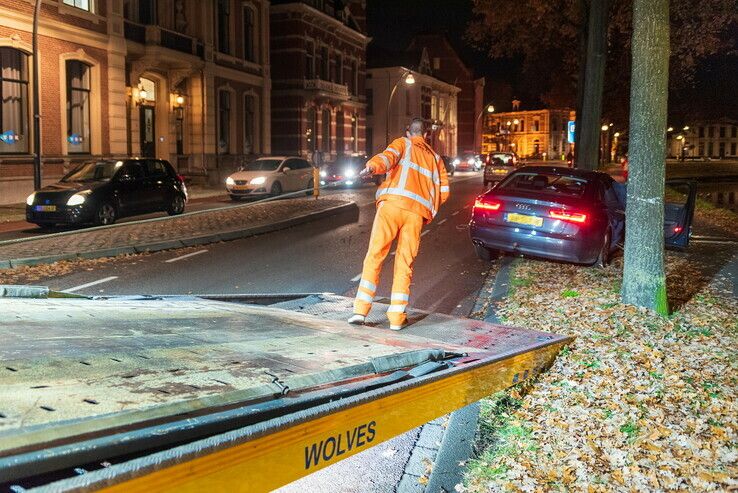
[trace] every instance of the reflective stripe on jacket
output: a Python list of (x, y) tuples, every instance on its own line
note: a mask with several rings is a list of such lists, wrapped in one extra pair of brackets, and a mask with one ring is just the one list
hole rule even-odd
[(387, 178), (379, 187), (376, 194), (377, 203), (384, 201), (392, 201), (394, 205), (421, 215), (428, 223), (434, 218), (440, 207), (449, 197), (449, 186), (445, 167), (441, 159), (425, 141), (421, 136), (409, 138), (397, 138), (382, 152), (371, 158), (367, 164), (373, 168), (375, 174), (388, 174)]

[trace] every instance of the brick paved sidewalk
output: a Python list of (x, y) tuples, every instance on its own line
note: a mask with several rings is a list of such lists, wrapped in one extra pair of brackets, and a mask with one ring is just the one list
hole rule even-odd
[(77, 257), (88, 258), (173, 248), (247, 236), (244, 232), (256, 234), (268, 231), (271, 225), (286, 227), (301, 219), (310, 220), (320, 213), (329, 214), (331, 210), (352, 205), (349, 201), (330, 198), (315, 199), (311, 198), (287, 199), (228, 207), (214, 210), (200, 211), (173, 217), (167, 217), (49, 235), (42, 237), (0, 243), (0, 266), (11, 266), (42, 263)]

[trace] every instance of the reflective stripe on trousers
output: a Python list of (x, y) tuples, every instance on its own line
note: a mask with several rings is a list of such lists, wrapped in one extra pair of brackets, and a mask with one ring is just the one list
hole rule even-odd
[(383, 202), (375, 216), (368, 250), (364, 262), (360, 285), (354, 304), (354, 313), (367, 315), (371, 307), (371, 300), (367, 297), (376, 293), (369, 288), (378, 285), (381, 268), (395, 238), (398, 240), (394, 264), (394, 272), (390, 307), (387, 315), (392, 325), (402, 325), (406, 320), (405, 313), (409, 298), (413, 264), (418, 251), (423, 223), (423, 217), (419, 214), (401, 209), (388, 202)]

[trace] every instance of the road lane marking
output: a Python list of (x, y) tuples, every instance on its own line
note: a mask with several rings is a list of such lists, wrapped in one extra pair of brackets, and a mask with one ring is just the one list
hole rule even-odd
[(421, 237), (425, 235), (430, 232), (430, 230), (426, 230), (421, 233)]
[(440, 225), (446, 222), (447, 220), (447, 218), (445, 218), (443, 219), (438, 222), (438, 225)]
[(205, 253), (209, 250), (205, 249), (204, 249), (199, 251), (198, 251), (182, 255), (182, 256), (177, 257), (163, 261), (166, 263), (170, 263), (174, 262), (197, 255)]
[(454, 212), (453, 211), (452, 216), (455, 216), (461, 212), (461, 210), (458, 210)]
[(97, 285), (114, 280), (118, 278), (118, 276), (112, 276), (94, 281), (73, 287), (62, 291), (62, 292), (69, 293), (73, 292), (93, 286)]
[(360, 280), (362, 275), (362, 272), (351, 279), (352, 282), (356, 282)]

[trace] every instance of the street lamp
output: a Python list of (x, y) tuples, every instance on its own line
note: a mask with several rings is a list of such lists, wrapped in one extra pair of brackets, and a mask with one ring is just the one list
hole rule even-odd
[(608, 152), (608, 148), (609, 132), (610, 126), (607, 124), (603, 124), (601, 127), (602, 132), (601, 137), (601, 158), (602, 164), (609, 162), (610, 157), (610, 153)]
[(670, 126), (670, 127), (667, 128), (667, 132), (673, 132), (674, 128)]
[[(479, 125), (479, 121), (484, 113), (485, 111), (490, 114), (494, 112), (495, 110), (494, 106), (492, 104), (488, 104), (480, 111), (475, 120), (475, 130), (478, 125)], [(481, 133), (484, 134), (483, 130)], [(481, 143), (480, 146), (481, 148)]]
[(32, 71), (33, 75), (32, 88), (33, 110), (34, 164), (34, 190), (38, 190), (42, 187), (41, 164), (41, 121), (40, 98), (40, 87), (39, 89), (40, 73), (39, 53), (38, 44), (38, 26), (42, 0), (36, 0), (35, 4), (32, 28), (32, 49), (33, 67)]
[(683, 128), (683, 132), (684, 130), (685, 132), (689, 130), (690, 127), (688, 126), (684, 126)]
[(390, 93), (387, 104), (386, 119), (386, 142), (385, 147), (389, 145), (390, 129), (390, 112), (391, 102), (394, 95), (400, 83), (400, 82), (404, 81), (406, 85), (413, 85), (415, 82), (415, 80), (411, 70), (406, 70), (403, 74), (397, 81), (394, 85)]

